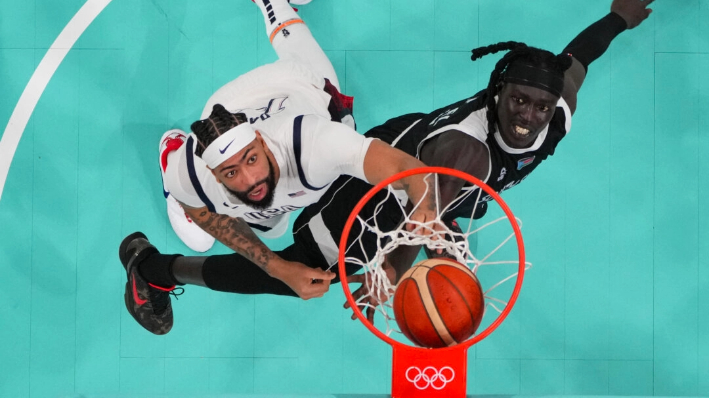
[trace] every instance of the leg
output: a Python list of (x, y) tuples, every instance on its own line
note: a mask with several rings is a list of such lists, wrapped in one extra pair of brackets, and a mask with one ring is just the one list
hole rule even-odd
[(317, 74), (326, 78), (340, 91), (339, 81), (331, 63), (323, 51), (313, 37), (311, 32), (286, 0), (254, 0), (264, 15), (267, 32), (273, 47), (280, 59), (285, 60), (294, 60), (311, 67)]
[[(284, 282), (270, 276), (257, 266), (238, 254), (187, 257), (159, 254), (156, 249), (151, 255), (144, 258), (137, 265), (137, 270), (147, 282), (159, 286), (181, 285), (188, 284), (206, 287), (213, 290), (233, 293), (248, 294), (268, 294), (297, 296)], [(323, 258), (314, 252), (309, 252), (307, 248), (297, 242), (281, 251), (275, 253), (287, 261), (297, 261), (312, 267), (327, 268)]]
[(143, 259), (138, 266), (138, 271), (143, 278), (150, 283), (163, 286), (171, 283), (179, 285), (196, 285), (219, 291), (244, 294), (271, 294), (297, 296), (286, 284), (279, 280), (271, 277), (260, 268), (237, 253), (226, 255), (178, 257), (157, 253)]
[[(298, 296), (286, 284), (279, 280), (270, 276), (260, 268), (236, 253), (228, 255), (220, 255), (207, 257), (201, 266), (190, 271), (193, 276), (201, 271), (203, 286), (213, 290), (232, 293), (249, 294), (270, 294), (292, 296)], [(187, 267), (177, 266), (174, 268), (177, 280), (184, 278), (187, 282)]]
[[(284, 282), (270, 276), (257, 266), (238, 254), (230, 254), (205, 257), (177, 257), (172, 264), (172, 272), (178, 282), (203, 286), (218, 291), (245, 294), (268, 294), (297, 296)], [(314, 268), (326, 269), (327, 265), (324, 259), (317, 250), (313, 250), (309, 245), (296, 239), (295, 243), (283, 250), (276, 252), (283, 259), (300, 262)], [(331, 283), (339, 282), (338, 276)]]

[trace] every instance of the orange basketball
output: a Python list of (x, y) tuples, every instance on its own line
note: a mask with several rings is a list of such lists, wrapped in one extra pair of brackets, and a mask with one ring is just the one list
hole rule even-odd
[(482, 320), (484, 308), (484, 298), (481, 286), (476, 276), (468, 267), (450, 259), (438, 258), (421, 261), (405, 273), (399, 281), (394, 295), (393, 306), (394, 314), (401, 332), (415, 344), (423, 347), (436, 348), (455, 345), (464, 341), (474, 334)]

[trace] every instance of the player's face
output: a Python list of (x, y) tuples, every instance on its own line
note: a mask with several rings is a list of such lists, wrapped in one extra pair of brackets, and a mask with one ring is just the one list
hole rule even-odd
[(539, 134), (550, 122), (554, 114), (559, 97), (547, 91), (529, 86), (507, 83), (500, 92), (497, 106), (500, 134), (507, 145), (514, 148), (525, 148), (531, 146)]
[(229, 159), (218, 166), (213, 172), (219, 182), (223, 184), (226, 189), (246, 204), (257, 209), (266, 209), (270, 207), (273, 201), (276, 185), (275, 169), (268, 154), (267, 147), (261, 138), (257, 137), (254, 141)]

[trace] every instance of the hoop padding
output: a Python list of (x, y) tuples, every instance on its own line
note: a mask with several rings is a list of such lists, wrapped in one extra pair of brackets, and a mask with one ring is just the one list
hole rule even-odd
[[(512, 293), (505, 307), (498, 316), (486, 329), (460, 344), (449, 347), (433, 349), (442, 355), (449, 355), (460, 350), (466, 351), (471, 346), (479, 342), (488, 336), (501, 324), (511, 311), (519, 295), (523, 281), (526, 266), (523, 240), (518, 221), (502, 198), (495, 191), (482, 181), (468, 174), (458, 170), (440, 167), (422, 167), (398, 173), (382, 181), (367, 192), (360, 200), (352, 211), (344, 227), (339, 246), (338, 264), (340, 275), (346, 275), (346, 252), (348, 248), (348, 239), (350, 232), (362, 209), (376, 194), (389, 186), (393, 182), (411, 176), (421, 174), (440, 174), (459, 178), (482, 189), (478, 193), (478, 200), (481, 193), (485, 192), (497, 202), (503, 211), (511, 226), (516, 240), (519, 261), (516, 282)], [(395, 352), (400, 351), (411, 352), (410, 350), (419, 350), (421, 355), (431, 355), (432, 349), (409, 346), (395, 340), (372, 325), (366, 318), (352, 296), (348, 283), (344, 282), (342, 285), (348, 302), (357, 317), (371, 332), (384, 341), (394, 347)], [(511, 278), (510, 276), (495, 286)], [(498, 248), (502, 246), (508, 240), (505, 240)]]

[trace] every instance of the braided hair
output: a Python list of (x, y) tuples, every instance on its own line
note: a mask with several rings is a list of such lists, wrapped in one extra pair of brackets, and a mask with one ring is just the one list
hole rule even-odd
[(215, 104), (210, 115), (207, 119), (199, 120), (191, 124), (191, 129), (197, 138), (198, 144), (195, 150), (195, 154), (201, 157), (205, 149), (221, 135), (240, 124), (248, 122), (245, 113), (232, 113), (227, 110), (220, 104)]
[(546, 69), (558, 73), (562, 76), (567, 69), (571, 66), (572, 60), (571, 56), (567, 54), (556, 55), (548, 51), (528, 46), (524, 43), (509, 41), (478, 48), (473, 50), (471, 58), (474, 61), (483, 57), (489, 54), (493, 54), (502, 51), (508, 51), (496, 64), (495, 68), (491, 74), (488, 86), (486, 90), (486, 100), (488, 127), (490, 132), (495, 131), (495, 127), (497, 123), (497, 105), (495, 99), (502, 87), (505, 73), (510, 65), (514, 63), (519, 62)]

